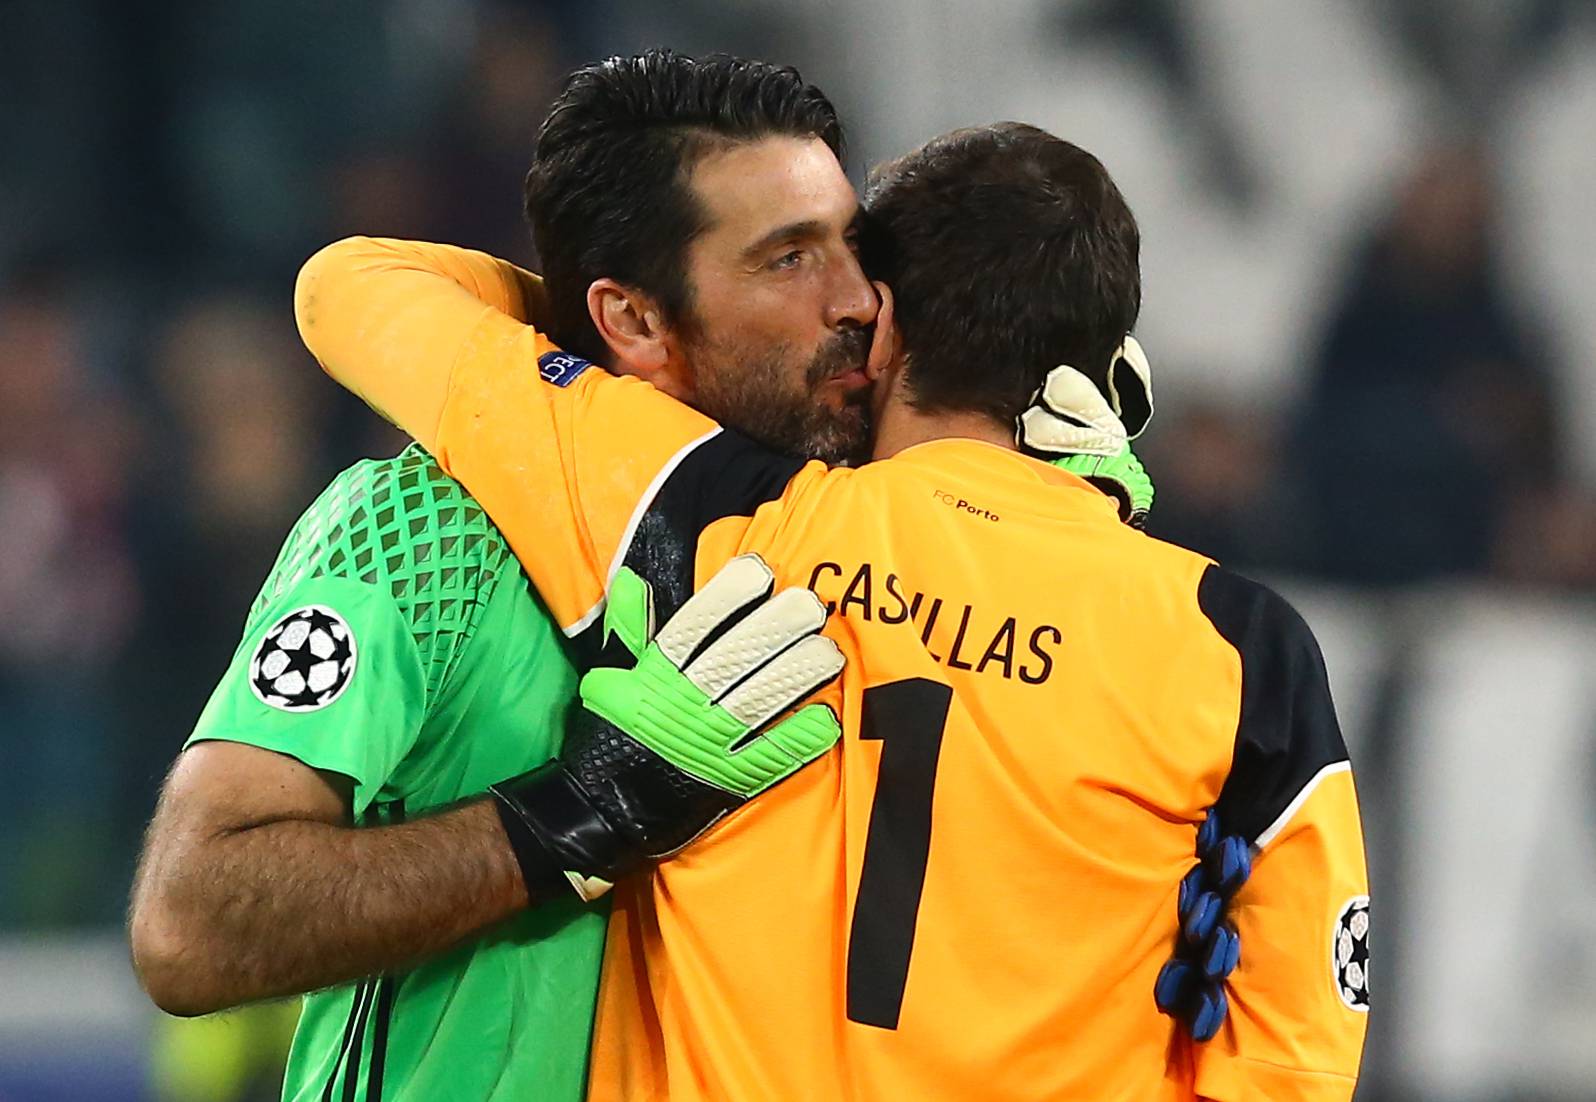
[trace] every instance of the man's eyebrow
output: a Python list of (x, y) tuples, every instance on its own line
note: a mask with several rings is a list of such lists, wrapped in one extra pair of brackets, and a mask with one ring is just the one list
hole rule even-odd
[(785, 224), (767, 233), (744, 250), (742, 255), (745, 260), (751, 259), (778, 244), (791, 240), (822, 238), (827, 232), (827, 224), (817, 219), (808, 219)]

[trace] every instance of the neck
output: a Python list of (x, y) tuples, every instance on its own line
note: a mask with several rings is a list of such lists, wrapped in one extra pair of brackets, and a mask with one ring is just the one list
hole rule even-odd
[(973, 439), (1016, 451), (1013, 425), (1003, 425), (987, 415), (973, 412), (950, 412), (922, 413), (903, 401), (894, 400), (888, 402), (878, 417), (872, 459), (884, 459), (915, 445), (938, 439), (954, 438)]

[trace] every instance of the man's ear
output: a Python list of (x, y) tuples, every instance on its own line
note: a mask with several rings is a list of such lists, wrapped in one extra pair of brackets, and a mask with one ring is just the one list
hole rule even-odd
[(654, 300), (646, 294), (607, 278), (593, 281), (588, 289), (586, 298), (590, 317), (598, 333), (612, 353), (614, 372), (643, 378), (659, 386), (672, 360), (671, 335)]
[(865, 368), (866, 375), (873, 382), (877, 382), (898, 361), (901, 351), (901, 338), (895, 323), (893, 294), (887, 284), (877, 281), (872, 282), (880, 301), (880, 307), (874, 324), (874, 330)]
[(872, 281), (881, 302), (864, 371), (872, 386), (871, 401), (872, 418), (878, 426), (882, 424), (888, 407), (895, 399), (902, 401), (901, 389), (904, 384), (904, 361), (901, 335), (895, 323), (894, 299), (890, 288), (884, 282)]

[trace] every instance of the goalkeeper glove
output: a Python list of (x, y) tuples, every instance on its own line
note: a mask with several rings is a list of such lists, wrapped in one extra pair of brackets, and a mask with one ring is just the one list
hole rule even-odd
[(1210, 810), (1196, 837), (1199, 861), (1181, 881), (1177, 905), (1182, 934), (1174, 956), (1163, 966), (1155, 982), (1154, 997), (1159, 1010), (1182, 1022), (1197, 1042), (1206, 1042), (1216, 1035), (1229, 1009), (1223, 983), (1239, 964), (1240, 946), (1236, 928), (1226, 919), (1226, 905), (1251, 874), (1251, 847), (1240, 835), (1222, 835), (1217, 814)]
[(1106, 379), (1107, 397), (1083, 373), (1065, 364), (1053, 369), (1017, 420), (1016, 439), (1022, 448), (1086, 479), (1119, 502), (1121, 519), (1135, 527), (1143, 527), (1154, 497), (1153, 484), (1128, 443), (1144, 430), (1153, 413), (1150, 366), (1139, 343), (1129, 335), (1111, 359)]
[(1154, 498), (1155, 488), (1143, 465), (1128, 442), (1114, 456), (1073, 455), (1051, 460), (1054, 465), (1079, 476), (1117, 500), (1122, 521), (1138, 529), (1144, 528)]
[(766, 724), (840, 673), (844, 660), (835, 643), (819, 634), (827, 614), (813, 592), (793, 587), (773, 596), (774, 574), (758, 555), (733, 558), (654, 635), (652, 631), (652, 592), (644, 580), (624, 566), (611, 584), (604, 624), (606, 643), (613, 635), (636, 660), (632, 667), (594, 669), (580, 683), (580, 706), (572, 707), (560, 759), (490, 789), (533, 900), (574, 888), (584, 900), (603, 895), (621, 875), (680, 849), (729, 812), (826, 752), (840, 740), (840, 725), (830, 707), (812, 703), (772, 726)]

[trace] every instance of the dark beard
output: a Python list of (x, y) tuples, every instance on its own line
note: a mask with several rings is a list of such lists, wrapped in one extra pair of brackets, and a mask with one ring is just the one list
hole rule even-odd
[[(755, 355), (724, 348), (695, 351), (700, 367), (697, 383), (697, 406), (702, 412), (764, 445), (784, 453), (831, 464), (858, 463), (868, 458), (869, 426), (869, 389), (862, 389), (841, 411), (832, 411), (817, 404), (814, 394), (821, 385), (841, 374), (862, 367), (869, 350), (869, 333), (857, 329), (838, 333), (819, 350), (805, 372), (802, 393), (795, 393), (786, 381), (789, 370), (781, 348)], [(719, 361), (716, 370), (702, 371), (710, 356)]]

